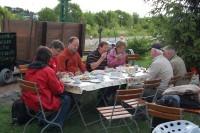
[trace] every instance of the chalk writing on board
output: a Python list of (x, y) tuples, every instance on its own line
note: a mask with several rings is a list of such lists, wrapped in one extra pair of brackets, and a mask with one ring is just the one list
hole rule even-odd
[(4, 33), (0, 33), (0, 70), (2, 70), (4, 68), (8, 68), (12, 69), (15, 64), (16, 56), (16, 33), (6, 33), (2, 32)]

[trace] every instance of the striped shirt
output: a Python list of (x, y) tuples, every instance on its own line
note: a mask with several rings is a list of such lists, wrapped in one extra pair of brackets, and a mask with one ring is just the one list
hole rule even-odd
[[(98, 61), (101, 57), (101, 54), (97, 51), (99, 50), (95, 50), (95, 51), (90, 52), (88, 56), (87, 55), (86, 66), (88, 71), (92, 71), (90, 64)], [(107, 65), (107, 60), (105, 57), (104, 61), (102, 61), (100, 65), (95, 69), (99, 70), (104, 70)]]

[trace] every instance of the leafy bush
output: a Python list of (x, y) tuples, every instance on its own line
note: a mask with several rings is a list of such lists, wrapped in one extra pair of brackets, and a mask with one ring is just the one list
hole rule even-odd
[(199, 55), (200, 47), (200, 19), (199, 10), (200, 2), (198, 1), (199, 2), (192, 0), (179, 0), (173, 1), (153, 0), (146, 0), (148, 1), (152, 1), (156, 4), (155, 5), (152, 11), (153, 15), (154, 15), (155, 29), (157, 33), (153, 33), (156, 35), (156, 34), (162, 38), (158, 40), (163, 40), (165, 44), (174, 46), (177, 50), (179, 56), (181, 56), (184, 60), (187, 67), (189, 69), (193, 67), (200, 69), (200, 53)]
[(149, 38), (145, 37), (135, 37), (131, 39), (129, 39), (127, 43), (128, 43), (128, 47), (126, 48), (131, 49), (133, 49), (134, 52), (141, 55), (145, 55), (148, 51), (149, 52), (150, 45), (152, 42), (151, 38), (147, 37)]
[(177, 45), (180, 47), (177, 47), (178, 55), (180, 55), (183, 59), (185, 62), (186, 66), (188, 69), (189, 71), (192, 67), (196, 67), (199, 71), (200, 69), (200, 55), (199, 53), (200, 47), (199, 43), (200, 44), (199, 42), (198, 45), (194, 46), (189, 46), (181, 44)]
[(98, 37), (98, 27), (92, 26), (88, 24), (86, 26), (86, 36), (91, 36), (92, 35), (94, 37)]

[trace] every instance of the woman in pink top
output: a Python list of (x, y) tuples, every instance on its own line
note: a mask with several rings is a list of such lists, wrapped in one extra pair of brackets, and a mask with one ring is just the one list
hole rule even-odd
[(116, 47), (110, 50), (110, 51), (107, 56), (107, 61), (108, 67), (114, 67), (114, 68), (118, 66), (126, 64), (126, 56), (127, 56), (125, 52), (126, 45), (125, 42), (121, 41), (119, 41), (116, 43)]

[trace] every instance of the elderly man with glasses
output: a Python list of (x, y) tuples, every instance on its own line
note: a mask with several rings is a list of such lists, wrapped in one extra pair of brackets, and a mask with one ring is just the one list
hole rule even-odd
[(161, 49), (161, 45), (158, 43), (156, 43), (152, 45), (151, 50), (151, 55), (153, 59), (153, 61), (149, 69), (149, 74), (148, 72), (149, 78), (147, 79), (152, 80), (157, 79), (161, 79), (161, 82), (159, 88), (158, 86), (159, 91), (158, 93), (158, 97), (160, 97), (163, 91), (168, 88), (168, 84), (170, 80), (173, 76), (173, 70), (171, 65), (169, 61), (166, 57), (163, 56), (163, 51)]

